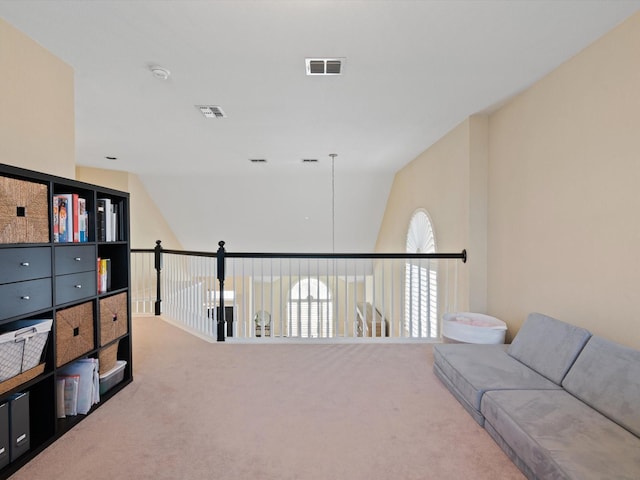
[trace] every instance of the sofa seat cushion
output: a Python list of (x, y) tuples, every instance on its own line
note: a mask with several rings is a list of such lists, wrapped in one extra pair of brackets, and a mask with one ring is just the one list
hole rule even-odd
[(562, 385), (567, 391), (636, 435), (640, 437), (640, 351), (626, 347), (600, 337), (594, 336), (588, 342), (564, 380)]
[(506, 353), (504, 345), (468, 344), (435, 344), (433, 348), (434, 358), (434, 371), (454, 395), (472, 415), (480, 425), (484, 424), (480, 412), (480, 401), (485, 392), (491, 390), (516, 389), (562, 389), (560, 387), (513, 358)]
[(510, 345), (507, 350), (510, 355), (555, 383), (560, 384), (591, 335), (590, 331), (558, 320), (539, 313), (531, 313), (527, 318)]
[(519, 466), (531, 476), (542, 479), (636, 479), (640, 478), (640, 439), (568, 393), (562, 390), (489, 391), (482, 397), (481, 412), (485, 418), (485, 427), (501, 446), (508, 445), (508, 453)]

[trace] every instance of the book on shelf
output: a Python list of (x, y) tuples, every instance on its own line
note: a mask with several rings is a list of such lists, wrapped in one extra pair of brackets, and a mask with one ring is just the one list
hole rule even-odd
[(53, 238), (54, 242), (59, 242), (59, 225), (58, 206), (58, 202), (55, 196), (54, 198), (52, 207), (53, 215)]
[(112, 224), (111, 229), (112, 237), (111, 241), (117, 241), (118, 239), (118, 220), (119, 216), (118, 211), (118, 204), (112, 204), (111, 221)]
[(86, 200), (77, 194), (57, 194), (53, 196), (53, 219), (54, 241), (58, 243), (75, 242), (84, 242), (88, 241), (88, 215), (86, 207)]
[(117, 241), (122, 228), (120, 224), (122, 216), (122, 206), (121, 202), (117, 203), (108, 198), (99, 198), (97, 201), (97, 206), (99, 241), (108, 242)]
[(105, 269), (106, 271), (106, 290), (109, 291), (112, 289), (111, 281), (112, 277), (111, 272), (111, 263), (110, 259), (105, 259), (106, 265)]
[(60, 243), (71, 242), (73, 239), (73, 229), (72, 198), (71, 194), (59, 194), (54, 196), (54, 202), (57, 202), (58, 206), (58, 240)]
[(125, 203), (121, 201), (117, 205), (118, 209), (117, 216), (117, 231), (119, 236), (116, 238), (121, 239), (125, 238), (126, 234), (125, 225), (125, 216), (124, 211), (125, 207)]
[(112, 209), (111, 200), (107, 198), (104, 198), (105, 208), (105, 241), (112, 241), (112, 218), (111, 220), (112, 213)]
[(97, 231), (98, 241), (102, 242), (106, 241), (106, 207), (104, 199), (98, 199), (97, 202), (96, 215)]
[(73, 228), (73, 242), (79, 242), (80, 235), (79, 230), (79, 204), (78, 206), (79, 194), (72, 194), (72, 214), (73, 218), (72, 222)]
[(58, 418), (64, 418), (67, 416), (74, 416), (78, 414), (78, 395), (80, 380), (80, 375), (74, 374), (67, 375), (58, 376), (58, 379), (63, 381), (57, 384), (57, 388), (62, 390), (62, 396), (58, 391), (58, 397), (62, 397), (64, 409), (60, 408), (58, 410)]
[[(87, 414), (93, 405), (99, 402), (99, 361), (95, 358), (84, 358), (76, 361), (66, 366), (62, 369), (58, 378), (65, 377), (65, 415)], [(67, 390), (66, 379), (68, 378), (77, 379), (76, 387), (72, 384), (69, 389), (69, 398), (71, 407), (75, 406), (75, 413), (67, 413), (66, 405), (67, 401)]]
[(65, 377), (58, 377), (56, 380), (56, 408), (57, 418), (66, 418), (65, 397)]
[(86, 199), (80, 197), (78, 200), (79, 222), (79, 242), (89, 242), (88, 233), (88, 212), (86, 206)]
[(105, 293), (111, 290), (111, 264), (110, 259), (107, 259), (98, 257), (97, 262), (97, 268), (98, 276), (97, 280), (98, 284), (98, 293)]

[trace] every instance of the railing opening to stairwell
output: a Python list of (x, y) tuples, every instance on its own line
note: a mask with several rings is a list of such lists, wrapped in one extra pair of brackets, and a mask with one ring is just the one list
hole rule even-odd
[(132, 249), (132, 313), (158, 315), (208, 340), (261, 341), (432, 341), (441, 339), (441, 320), (443, 313), (459, 311), (460, 264), (466, 262), (466, 253), (406, 254), (354, 254), (234, 253), (226, 252), (222, 241), (217, 252), (199, 252), (163, 249), (159, 240), (155, 249)]

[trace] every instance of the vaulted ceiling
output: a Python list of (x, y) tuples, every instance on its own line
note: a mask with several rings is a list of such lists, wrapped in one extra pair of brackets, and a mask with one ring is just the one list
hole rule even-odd
[[(501, 1), (345, 1), (242, 1), (68, 1), (0, 0), (0, 16), (75, 68), (76, 164), (137, 173), (186, 250), (215, 250), (218, 240), (226, 240), (231, 251), (331, 251), (334, 234), (336, 252), (372, 251), (394, 174), (470, 114), (488, 111), (529, 86), (639, 9), (640, 1), (541, 0)], [(342, 75), (306, 76), (305, 58), (342, 58)], [(198, 105), (220, 106), (226, 117), (207, 119), (201, 114)], [(165, 80), (154, 75), (150, 67), (159, 65), (171, 73)]]

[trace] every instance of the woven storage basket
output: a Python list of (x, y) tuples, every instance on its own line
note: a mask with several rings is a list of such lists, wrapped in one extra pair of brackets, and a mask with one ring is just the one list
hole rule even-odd
[(0, 243), (45, 243), (49, 242), (48, 192), (45, 184), (31, 182), (0, 176)]
[(115, 367), (117, 359), (118, 347), (119, 343), (117, 342), (113, 344), (100, 350), (99, 355), (99, 373), (103, 374), (109, 371)]
[(56, 366), (60, 366), (78, 357), (94, 348), (94, 321), (93, 302), (88, 302), (69, 308), (56, 312)]
[(45, 363), (42, 363), (18, 375), (0, 383), (0, 396), (7, 392), (32, 379), (43, 373), (45, 368)]
[(127, 292), (100, 299), (100, 346), (104, 345), (126, 334), (128, 330), (128, 325)]

